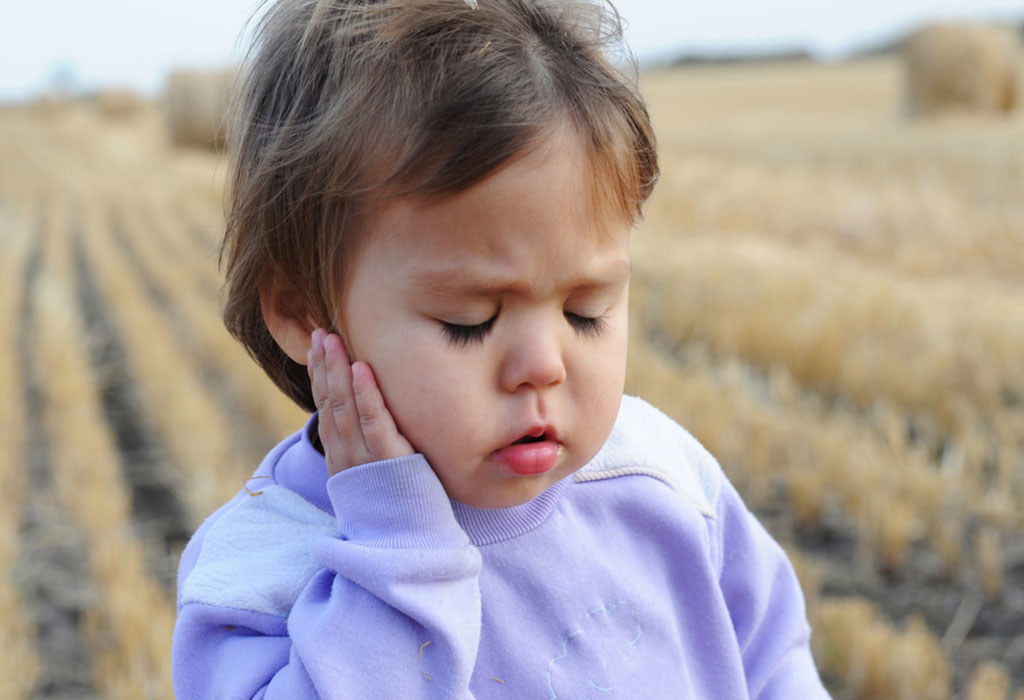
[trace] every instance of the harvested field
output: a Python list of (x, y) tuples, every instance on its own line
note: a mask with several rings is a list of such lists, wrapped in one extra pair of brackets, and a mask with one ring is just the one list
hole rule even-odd
[[(836, 698), (1007, 698), (1024, 689), (1024, 112), (996, 118), (962, 116), (908, 123), (901, 114), (902, 69), (896, 58), (851, 63), (713, 66), (645, 74), (665, 173), (635, 240), (629, 389), (665, 409), (708, 446), (755, 510), (791, 553), (807, 594), (817, 660)], [(0, 310), (0, 412), (5, 488), (0, 497), (0, 641), (0, 698), (170, 698), (169, 659), (176, 559), (200, 519), (239, 488), (269, 446), (299, 427), (306, 417), (284, 399), (220, 326), (216, 257), (223, 165), (213, 153), (173, 147), (160, 107), (142, 103), (120, 111), (87, 103), (0, 111)]]

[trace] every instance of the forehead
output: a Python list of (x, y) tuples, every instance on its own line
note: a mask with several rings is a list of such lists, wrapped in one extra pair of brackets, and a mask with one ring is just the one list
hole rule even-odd
[(442, 264), (449, 266), (468, 265), (493, 269), (496, 274), (504, 267), (529, 264), (554, 269), (574, 260), (580, 263), (595, 256), (615, 256), (628, 263), (628, 236), (633, 225), (627, 215), (598, 195), (595, 179), (600, 171), (577, 132), (564, 127), (541, 140), (534, 149), (465, 191), (439, 199), (403, 198), (386, 204), (371, 218), (368, 236), (371, 247), (385, 247), (405, 257), (396, 263), (407, 269)]

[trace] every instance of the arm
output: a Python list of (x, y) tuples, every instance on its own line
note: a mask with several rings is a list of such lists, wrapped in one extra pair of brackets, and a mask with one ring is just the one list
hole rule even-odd
[[(397, 456), (351, 467), (345, 452), (333, 451), (342, 432), (352, 428), (341, 410), (332, 421), (322, 408), (347, 405), (358, 413), (359, 391), (376, 391), (372, 383), (349, 388), (348, 401), (321, 404), (321, 436), (334, 474), (327, 483), (338, 526), (329, 533), (299, 512), (305, 502), (284, 489), (271, 490), (227, 513), (210, 528), (194, 569), (186, 578), (174, 643), (174, 673), (178, 698), (467, 698), (480, 634), (479, 554), (456, 522), (448, 498), (429, 465), (420, 455)], [(275, 549), (311, 555), (311, 572), (305, 573), (287, 557), (270, 557), (269, 578), (300, 581), (290, 602), (287, 584), (265, 591), (257, 554)], [(362, 440), (358, 449), (372, 450), (372, 444), (404, 448), (394, 435)], [(390, 415), (359, 423), (387, 431)], [(378, 392), (361, 406), (384, 409)], [(314, 379), (314, 394), (338, 390)], [(233, 599), (228, 595), (240, 589), (247, 594)], [(231, 591), (216, 586), (221, 578)]]
[[(464, 698), (475, 661), (479, 632), (479, 556), (455, 521), (442, 487), (422, 457), (414, 456), (348, 469), (329, 480), (328, 489), (338, 513), (339, 536), (316, 535), (308, 539), (318, 569), (304, 586), (285, 618), (273, 609), (284, 588), (248, 590), (244, 601), (226, 599), (230, 592), (196, 593), (203, 579), (217, 581), (217, 575), (226, 572), (234, 578), (254, 576), (259, 565), (243, 549), (234, 561), (204, 561), (202, 553), (187, 583), (173, 643), (176, 696), (183, 698)], [(281, 533), (276, 513), (245, 517), (246, 532), (240, 533), (228, 522), (236, 514), (228, 513), (208, 532), (203, 554), (214, 549), (212, 538), (237, 538), (227, 546), (245, 546), (245, 538), (257, 537), (261, 519)], [(285, 534), (301, 539), (302, 523)]]
[(803, 595), (791, 564), (781, 548), (747, 509), (731, 484), (724, 480), (718, 506), (717, 544), (720, 557), (720, 583), (730, 614), (743, 658), (750, 698), (759, 700), (824, 699), (829, 697), (821, 682), (809, 647), (810, 629), (807, 622)]

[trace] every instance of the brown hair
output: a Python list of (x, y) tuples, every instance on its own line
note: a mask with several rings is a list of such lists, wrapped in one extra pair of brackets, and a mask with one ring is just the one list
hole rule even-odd
[(443, 197), (465, 190), (526, 153), (567, 118), (586, 141), (595, 167), (595, 191), (616, 211), (636, 222), (659, 174), (654, 139), (645, 104), (638, 93), (633, 63), (628, 74), (615, 65), (629, 56), (622, 48), (621, 21), (614, 8), (599, 0), (277, 0), (259, 22), (242, 81), (233, 135), (226, 232), (221, 251), (227, 286), (225, 325), (289, 397), (308, 410), (315, 410), (306, 369), (288, 358), (271, 337), (262, 315), (259, 292), (272, 286), (295, 318), (308, 319), (313, 326), (332, 327), (343, 290), (346, 270), (358, 253), (364, 222), (374, 206), (400, 196)]

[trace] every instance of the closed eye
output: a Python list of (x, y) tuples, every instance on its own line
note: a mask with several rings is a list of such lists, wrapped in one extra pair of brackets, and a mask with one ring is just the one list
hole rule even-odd
[(472, 343), (481, 343), (494, 326), (497, 314), (484, 323), (475, 325), (464, 325), (456, 324), (444, 321), (440, 321), (441, 329), (447, 340), (457, 347), (465, 347)]
[(604, 316), (592, 317), (583, 316), (569, 312), (565, 312), (565, 316), (568, 322), (579, 335), (591, 337), (595, 337), (601, 334), (607, 328), (607, 323)]

